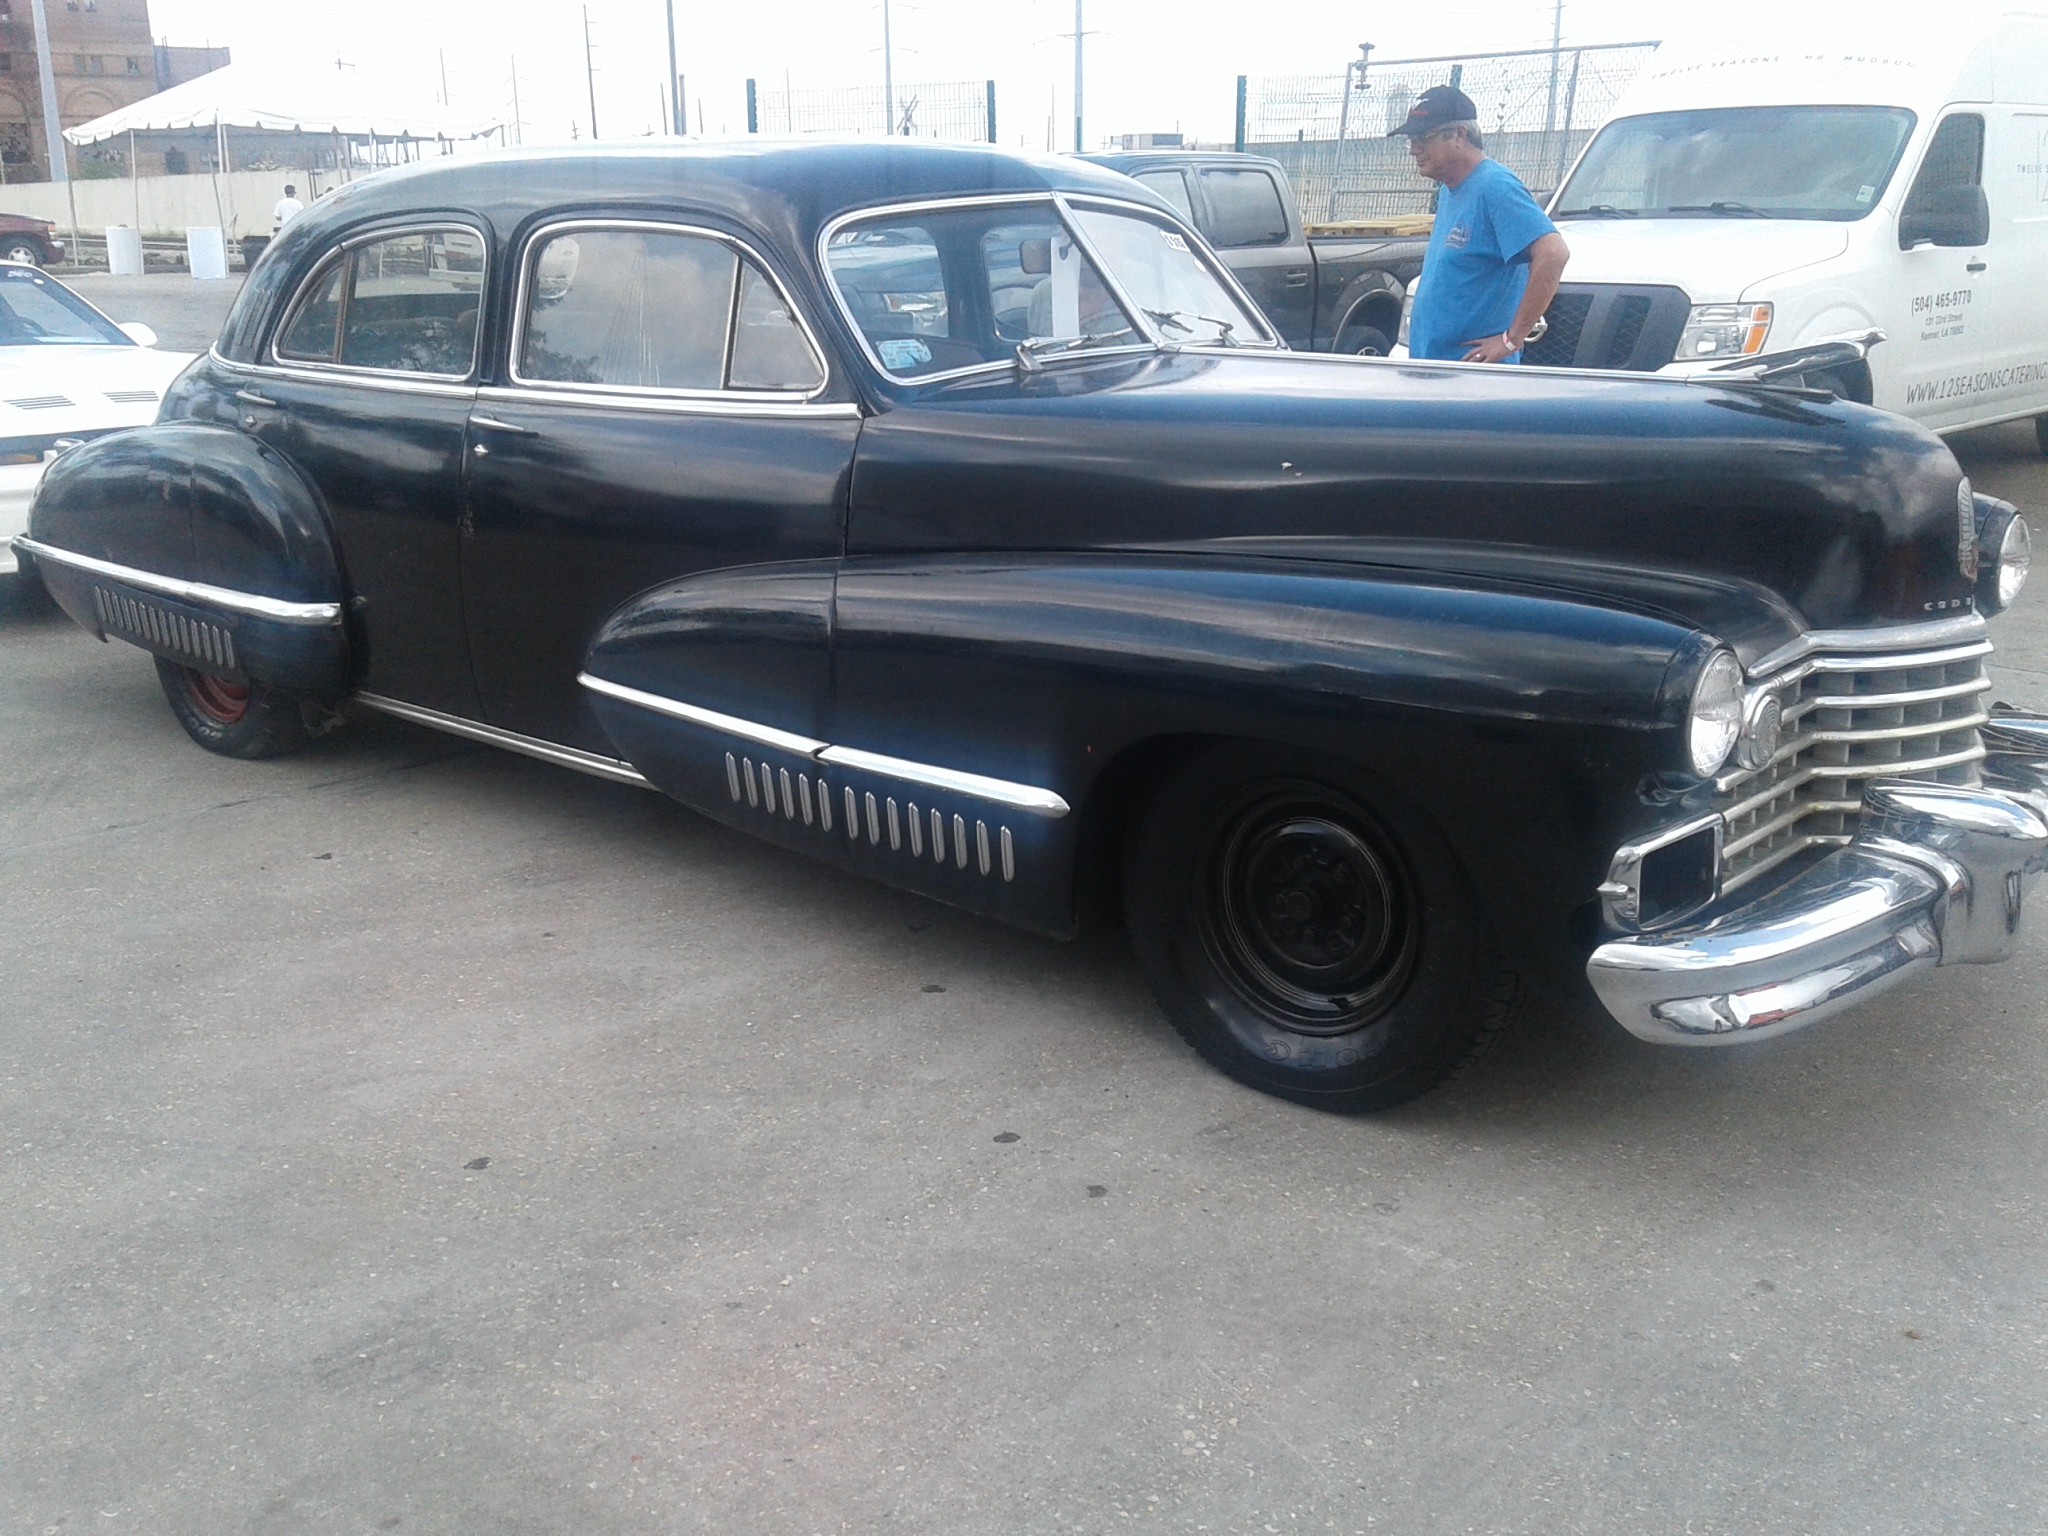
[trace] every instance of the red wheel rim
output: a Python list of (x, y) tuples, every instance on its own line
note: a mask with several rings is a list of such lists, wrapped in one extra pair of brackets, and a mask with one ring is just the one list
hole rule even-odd
[(225, 726), (238, 723), (248, 711), (251, 691), (247, 685), (233, 683), (216, 676), (186, 668), (185, 674), (188, 691), (195, 706), (212, 721)]

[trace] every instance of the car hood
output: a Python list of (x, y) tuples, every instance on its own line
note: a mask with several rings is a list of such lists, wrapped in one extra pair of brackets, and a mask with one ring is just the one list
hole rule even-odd
[(1752, 660), (1805, 629), (1915, 622), (1964, 606), (1971, 592), (1957, 561), (1959, 467), (1940, 440), (1900, 417), (1789, 391), (1638, 376), (1209, 351), (1074, 364), (1021, 380), (1011, 375), (956, 382), (877, 415), (863, 430), (851, 489), (850, 554), (991, 550), (1142, 550), (1338, 559), (1449, 578), (1579, 592), (1710, 630)]
[(1789, 271), (1840, 256), (1848, 249), (1850, 226), (1841, 223), (1781, 220), (1686, 218), (1656, 219), (1580, 219), (1562, 220), (1558, 226), (1572, 253), (1566, 280), (1571, 283), (1654, 284), (1678, 286), (1696, 303), (1733, 302), (1747, 297), (1751, 289)]
[(147, 347), (79, 344), (72, 345), (0, 347), (0, 438), (44, 436), (148, 424), (155, 419), (162, 395), (195, 355)]

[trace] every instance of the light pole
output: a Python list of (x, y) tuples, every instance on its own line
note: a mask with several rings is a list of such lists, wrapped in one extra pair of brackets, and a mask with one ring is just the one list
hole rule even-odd
[(1073, 109), (1074, 113), (1074, 152), (1078, 154), (1084, 151), (1083, 128), (1083, 0), (1075, 0)]
[(666, 0), (667, 37), (669, 66), (669, 92), (672, 104), (670, 121), (674, 135), (679, 137), (684, 136), (686, 128), (679, 72), (675, 30), (674, 0)]
[(893, 88), (893, 61), (890, 7), (889, 0), (882, 0), (883, 40), (885, 86), (885, 132), (892, 137), (896, 132), (896, 125)]
[(594, 87), (594, 68), (588, 9), (587, 4), (582, 8), (584, 25), (586, 52), (586, 73), (593, 141), (599, 139), (598, 118)]

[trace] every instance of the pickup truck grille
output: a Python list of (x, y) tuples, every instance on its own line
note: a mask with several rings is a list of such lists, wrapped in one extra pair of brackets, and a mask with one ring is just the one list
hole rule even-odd
[(1730, 773), (1715, 781), (1715, 805), (1725, 821), (1722, 890), (1733, 891), (1810, 848), (1845, 845), (1856, 832), (1864, 787), (1875, 779), (1904, 777), (1957, 785), (1976, 785), (1984, 752), (1979, 729), (1987, 718), (1983, 697), (1992, 685), (1983, 668), (1992, 644), (1978, 637), (1923, 649), (1867, 654), (1820, 652), (1759, 681), (1777, 690), (1784, 709), (1784, 740), (1773, 761), (1761, 770)]

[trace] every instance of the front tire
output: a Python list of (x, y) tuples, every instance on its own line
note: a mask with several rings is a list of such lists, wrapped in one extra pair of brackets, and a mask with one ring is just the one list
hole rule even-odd
[(157, 657), (155, 663), (161, 684), (174, 715), (193, 741), (209, 751), (236, 758), (261, 759), (292, 753), (308, 744), (313, 734), (307, 725), (305, 704), (299, 697), (259, 683), (238, 683)]
[(1419, 1096), (1478, 1058), (1505, 1022), (1514, 982), (1498, 965), (1469, 883), (1446, 842), (1422, 817), (1342, 761), (1263, 744), (1228, 743), (1204, 751), (1181, 768), (1155, 798), (1128, 855), (1125, 891), (1134, 948), (1162, 1009), (1182, 1037), (1211, 1063), (1250, 1087), (1301, 1103), (1346, 1113), (1382, 1110)]
[(1368, 325), (1349, 327), (1344, 333), (1336, 350), (1351, 355), (1375, 357), (1385, 357), (1391, 354), (1392, 342), (1384, 331)]
[(0, 247), (0, 260), (22, 263), (40, 268), (42, 264), (42, 251), (39, 247), (25, 240), (14, 240)]

